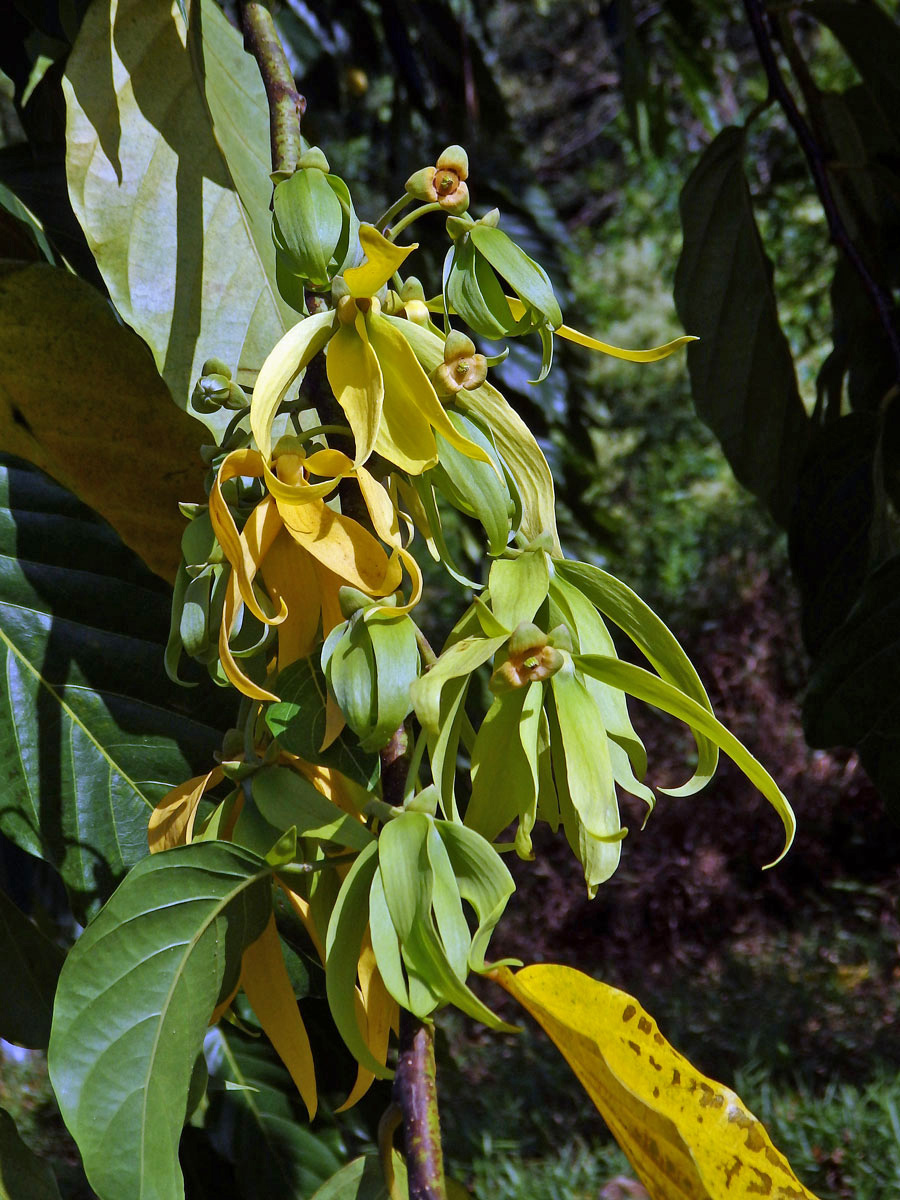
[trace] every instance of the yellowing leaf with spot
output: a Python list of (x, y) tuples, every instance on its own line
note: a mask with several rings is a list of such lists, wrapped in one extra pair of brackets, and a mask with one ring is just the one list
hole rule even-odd
[(317, 1095), (313, 1059), (308, 1037), (286, 969), (274, 917), (270, 917), (268, 924), (260, 937), (245, 949), (242, 960), (241, 983), (249, 1001), (264, 1031), (289, 1071), (308, 1109), (310, 1120), (314, 1117), (317, 1105)]
[(536, 964), (514, 974), (503, 967), (492, 975), (538, 1021), (567, 1059), (654, 1200), (817, 1200), (796, 1178), (785, 1158), (774, 1148), (764, 1127), (745, 1107), (736, 1093), (701, 1074), (660, 1035), (655, 1022), (630, 995), (565, 966)]

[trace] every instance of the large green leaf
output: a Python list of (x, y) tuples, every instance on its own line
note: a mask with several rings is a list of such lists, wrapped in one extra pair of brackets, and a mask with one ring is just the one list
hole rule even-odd
[(680, 205), (684, 242), (676, 274), (674, 294), (679, 316), (686, 330), (700, 338), (687, 349), (694, 403), (700, 416), (715, 433), (738, 480), (764, 501), (780, 524), (786, 522), (807, 437), (808, 421), (798, 390), (790, 349), (779, 324), (772, 279), (772, 270), (757, 229), (743, 164), (745, 130), (733, 127), (723, 130), (706, 150), (682, 190)]
[(4, 985), (0, 998), (0, 1036), (9, 1041), (33, 1048), (46, 1048), (49, 1037), (54, 993), (64, 957), (63, 951), (41, 933), (4, 893), (0, 892), (0, 959), (4, 964)]
[(46, 859), (59, 870), (81, 917), (93, 901), (106, 898), (125, 871), (147, 853), (147, 821), (152, 807), (170, 787), (208, 766), (220, 736), (211, 723), (225, 718), (219, 691), (203, 687), (203, 720), (188, 717), (188, 704), (198, 696), (168, 683), (162, 663), (168, 628), (169, 593), (92, 513), (36, 470), (0, 462), (0, 664), (4, 680), (0, 696), (0, 757), (5, 783), (0, 808), (0, 831), (28, 852)]
[(215, 1147), (233, 1163), (238, 1191), (247, 1200), (268, 1197), (279, 1200), (304, 1200), (339, 1168), (344, 1158), (339, 1132), (333, 1127), (314, 1132), (308, 1127), (306, 1115), (291, 1076), (265, 1040), (245, 1036), (230, 1027), (220, 1027), (208, 1034), (205, 1047), (211, 1066), (211, 1079), (233, 1085), (229, 1090), (211, 1089), (211, 1104), (205, 1123)]
[(60, 1193), (50, 1167), (39, 1159), (21, 1139), (11, 1116), (4, 1110), (0, 1108), (0, 1200), (60, 1200)]
[(237, 984), (243, 950), (261, 934), (271, 912), (271, 871), (259, 857), (231, 844), (208, 842), (162, 852), (140, 862), (72, 948), (60, 977), (48, 1057), (51, 1078), (63, 1117), (81, 1151), (88, 1179), (102, 1200), (181, 1200), (184, 1192), (177, 1151), (186, 1112), (192, 1070), (214, 1008)]
[(5, 451), (30, 460), (104, 516), (151, 568), (170, 581), (175, 578), (184, 523), (177, 506), (179, 501), (203, 500), (202, 478), (204, 469), (198, 452), (204, 428), (174, 407), (146, 349), (138, 337), (118, 321), (105, 298), (95, 288), (61, 268), (37, 263), (0, 274), (0, 445)]
[(240, 382), (249, 381), (287, 326), (296, 318), (277, 296), (269, 203), (271, 194), (267, 111), (262, 83), (254, 61), (243, 51), (241, 38), (212, 0), (192, 4), (190, 34), (171, 0), (96, 0), (86, 15), (67, 65), (64, 83), (68, 112), (67, 169), (72, 203), (115, 304), (125, 320), (146, 340), (177, 402), (183, 406), (204, 359), (214, 355), (238, 368)]

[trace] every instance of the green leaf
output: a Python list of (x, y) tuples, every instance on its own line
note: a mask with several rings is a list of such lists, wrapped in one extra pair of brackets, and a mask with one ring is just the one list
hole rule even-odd
[(373, 843), (358, 856), (344, 880), (333, 909), (326, 940), (326, 990), (330, 1009), (337, 1029), (348, 1048), (360, 1064), (381, 1079), (390, 1078), (393, 1074), (374, 1058), (364, 1040), (357, 1021), (355, 1002), (359, 953), (369, 917), (368, 894), (378, 865), (378, 843)]
[[(660, 618), (631, 589), (611, 575), (592, 565), (568, 560), (554, 560), (555, 571), (566, 581), (570, 583), (597, 608), (600, 613), (622, 629), (641, 651), (663, 679), (667, 680), (711, 713), (713, 708), (695, 669), (675, 637)], [(717, 761), (717, 746), (694, 728), (694, 735), (698, 751), (698, 761), (692, 780), (677, 789), (669, 789), (667, 794), (683, 796), (692, 794), (704, 787), (715, 772)]]
[(549, 584), (548, 559), (543, 550), (524, 552), (511, 559), (499, 559), (491, 565), (488, 584), (492, 612), (502, 625), (511, 632), (521, 623), (533, 621), (538, 610), (547, 596)]
[(185, 1195), (177, 1156), (192, 1069), (215, 1005), (232, 991), (238, 980), (243, 949), (260, 935), (272, 910), (270, 869), (254, 855), (226, 843), (212, 842), (176, 848), (156, 854), (137, 865), (71, 950), (60, 977), (48, 1057), (51, 1078), (63, 1117), (81, 1151), (88, 1179), (103, 1200), (133, 1200), (137, 1195), (179, 1200)]
[(239, 382), (251, 382), (263, 359), (296, 315), (282, 302), (275, 287), (275, 254), (271, 237), (268, 114), (261, 77), (253, 59), (243, 51), (241, 36), (212, 0), (192, 4), (190, 32), (168, 3), (121, 0), (116, 5), (94, 4), (88, 9), (68, 61), (63, 83), (68, 111), (67, 172), (72, 203), (118, 312), (149, 344), (159, 369), (179, 405), (184, 406), (204, 359), (214, 355), (236, 368)]
[(248, 1037), (224, 1023), (208, 1034), (204, 1046), (210, 1061), (212, 1080), (224, 1082), (227, 1089), (211, 1091), (211, 1104), (205, 1123), (213, 1144), (233, 1165), (238, 1190), (248, 1200), (264, 1196), (285, 1200), (304, 1200), (339, 1168), (344, 1156), (338, 1129), (331, 1128), (309, 1129), (307, 1116), (290, 1075), (265, 1039)]
[(806, 8), (810, 16), (826, 25), (841, 43), (881, 108), (889, 124), (895, 128), (900, 117), (900, 90), (894, 65), (900, 52), (900, 34), (895, 19), (871, 0), (859, 0), (849, 3), (844, 0), (813, 0)]
[(52, 1171), (48, 1164), (40, 1160), (22, 1140), (19, 1135), (12, 1117), (4, 1109), (0, 1109), (0, 1200), (60, 1200), (60, 1193)]
[[(796, 824), (793, 812), (788, 802), (769, 774), (734, 735), (729, 732), (709, 711), (677, 688), (642, 668), (601, 655), (581, 655), (574, 658), (577, 668), (683, 720), (694, 730), (716, 744), (739, 768), (776, 810), (784, 826), (786, 837), (785, 847), (775, 861), (779, 861), (787, 852), (793, 839)], [(671, 795), (672, 789), (659, 789)]]
[(763, 500), (779, 523), (786, 524), (809, 432), (809, 423), (799, 394), (791, 351), (779, 324), (771, 268), (759, 235), (743, 166), (745, 131), (734, 127), (723, 130), (704, 153), (682, 190), (680, 205), (684, 240), (675, 280), (674, 297), (684, 329), (701, 339), (690, 345), (687, 356), (696, 411), (715, 433), (739, 482)]
[(840, 745), (855, 746), (870, 734), (892, 735), (897, 727), (897, 710), (900, 703), (897, 682), (900, 677), (900, 555), (896, 555), (870, 574), (848, 619), (838, 628), (824, 647), (813, 669), (803, 707), (804, 731), (810, 744), (819, 748)]
[(2, 257), (8, 259), (24, 259), (29, 260), (40, 255), (51, 264), (56, 264), (56, 256), (48, 240), (41, 222), (22, 202), (9, 187), (0, 182), (0, 207), (14, 220), (2, 219), (3, 232), (0, 236), (3, 248)]
[(490, 266), (476, 254), (474, 244), (468, 236), (454, 249), (449, 252), (450, 262), (446, 285), (446, 301), (450, 309), (456, 313), (474, 333), (490, 340), (502, 340), (515, 327), (516, 323), (499, 281)]
[(27, 1047), (45, 1049), (49, 1040), (53, 1001), (60, 970), (65, 956), (62, 950), (41, 933), (35, 924), (26, 917), (4, 893), (0, 891), (0, 960), (4, 965), (4, 985), (0, 1000), (0, 1038)]
[(0, 757), (6, 782), (0, 809), (0, 831), (23, 849), (48, 861), (60, 872), (80, 920), (96, 899), (105, 899), (126, 870), (147, 854), (147, 823), (151, 809), (171, 787), (207, 767), (222, 736), (217, 729), (185, 714), (186, 696), (199, 697), (207, 720), (228, 727), (232, 704), (209, 684), (189, 694), (166, 680), (163, 658), (169, 622), (168, 590), (139, 564), (109, 529), (69, 495), (33, 469), (0, 463), (0, 657), (5, 683), (0, 703)]
[(0, 274), (0, 375), (4, 381), (0, 405), (0, 444), (5, 452), (25, 458), (57, 480), (104, 517), (155, 572), (172, 582), (180, 560), (179, 543), (185, 526), (177, 503), (205, 499), (202, 487), (203, 466), (197, 449), (203, 427), (175, 408), (139, 337), (118, 321), (108, 302), (94, 287), (61, 268), (39, 263)]
[(389, 1194), (379, 1156), (375, 1154), (368, 1154), (354, 1159), (343, 1167), (316, 1191), (310, 1200), (390, 1200)]
[(412, 697), (417, 716), (425, 729), (436, 734), (439, 732), (441, 701), (441, 692), (450, 681), (469, 676), (480, 666), (489, 660), (497, 649), (509, 639), (506, 633), (493, 637), (466, 637), (444, 650), (430, 670), (416, 681), (412, 688)]
[(487, 534), (489, 554), (500, 555), (506, 547), (510, 533), (510, 512), (512, 503), (502, 463), (493, 444), (473, 420), (455, 412), (447, 411), (448, 418), (460, 433), (480, 446), (491, 457), (492, 463), (481, 462), (464, 455), (436, 432), (439, 465), (428, 474), (453, 506), (479, 520)]
[(325, 751), (320, 751), (326, 728), (326, 688), (324, 676), (315, 655), (294, 662), (277, 676), (275, 690), (282, 700), (268, 705), (265, 715), (266, 724), (284, 749), (308, 761), (335, 768), (367, 788), (378, 778), (380, 763), (378, 756), (364, 752), (353, 738), (338, 737)]
[(277, 829), (296, 828), (298, 836), (336, 842), (353, 849), (362, 850), (373, 841), (373, 836), (364, 824), (343, 812), (318, 791), (311, 783), (295, 771), (287, 768), (265, 767), (252, 776), (252, 793), (257, 806), (267, 821)]

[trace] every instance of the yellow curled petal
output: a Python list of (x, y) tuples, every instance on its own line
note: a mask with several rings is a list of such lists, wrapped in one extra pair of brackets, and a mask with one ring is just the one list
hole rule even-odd
[(204, 775), (192, 778), (169, 791), (157, 804), (150, 816), (148, 828), (148, 843), (150, 852), (154, 853), (190, 842), (197, 811), (201, 798), (209, 788), (216, 786), (223, 778), (222, 767), (215, 767)]
[(321, 613), (321, 600), (317, 575), (312, 558), (307, 551), (294, 540), (286, 529), (282, 528), (265, 558), (261, 572), (272, 600), (285, 606), (288, 615), (278, 628), (278, 654), (277, 663), (279, 671), (297, 660), (310, 654), (315, 646)]
[(352, 324), (342, 324), (331, 340), (326, 357), (327, 376), (335, 397), (346, 416), (354, 435), (356, 450), (355, 462), (359, 464), (367, 460), (375, 445), (382, 416), (384, 387), (381, 368), (370, 344), (362, 314), (358, 314)]
[[(641, 363), (659, 361), (669, 356), (682, 346), (699, 339), (691, 335), (685, 335), (663, 345), (644, 350), (630, 350), (617, 347), (601, 341), (565, 325), (561, 325), (553, 331), (559, 337), (604, 354), (622, 360)], [(519, 320), (525, 311), (525, 306), (518, 298), (506, 297), (515, 319)]]
[(240, 669), (231, 652), (229, 641), (241, 602), (239, 587), (235, 574), (231, 572), (226, 590), (218, 641), (219, 657), (226, 676), (237, 690), (250, 698), (270, 702), (277, 702), (279, 697), (259, 686), (245, 675)]
[(281, 523), (271, 499), (267, 497), (256, 507), (247, 522), (243, 531), (240, 535), (221, 490), (223, 483), (237, 477), (258, 477), (264, 473), (263, 460), (257, 451), (241, 450), (230, 453), (223, 462), (214, 482), (210, 495), (210, 520), (217, 538), (238, 582), (241, 598), (255, 616), (265, 624), (276, 624), (285, 617), (283, 611), (274, 617), (267, 615), (261, 607), (253, 591), (252, 583), (262, 558), (277, 534)]
[(285, 526), (294, 538), (317, 559), (345, 582), (373, 596), (384, 596), (396, 590), (401, 574), (399, 563), (395, 567), (375, 538), (354, 520), (329, 508), (320, 500), (304, 505), (286, 505), (279, 502), (279, 510)]
[(241, 983), (248, 1000), (264, 1031), (293, 1079), (308, 1110), (310, 1121), (314, 1118), (317, 1106), (317, 1094), (314, 1064), (309, 1040), (286, 969), (280, 941), (272, 914), (261, 936), (246, 948), (242, 956)]
[(411, 253), (418, 248), (418, 242), (404, 248), (389, 242), (373, 225), (361, 224), (359, 234), (360, 242), (367, 261), (344, 272), (344, 279), (350, 290), (350, 295), (356, 298), (373, 297), (383, 287)]
[(352, 461), (347, 455), (340, 451), (332, 449), (323, 449), (310, 454), (305, 461), (305, 466), (310, 473), (320, 476), (328, 476), (341, 477), (351, 474), (355, 468)]
[(304, 318), (285, 333), (264, 361), (254, 388), (250, 408), (250, 423), (254, 438), (265, 460), (269, 460), (271, 452), (271, 427), (278, 408), (291, 385), (312, 359), (328, 343), (335, 315), (329, 311)]
[(280, 503), (292, 505), (302, 505), (315, 500), (319, 500), (333, 492), (339, 483), (339, 479), (328, 479), (316, 484), (310, 484), (305, 482), (298, 484), (290, 484), (278, 479), (277, 475), (268, 466), (264, 464), (263, 475), (266, 486), (271, 495)]
[(392, 546), (399, 546), (400, 542), (399, 522), (397, 512), (387, 491), (365, 467), (359, 467), (356, 472), (357, 480), (375, 531), (382, 540)]

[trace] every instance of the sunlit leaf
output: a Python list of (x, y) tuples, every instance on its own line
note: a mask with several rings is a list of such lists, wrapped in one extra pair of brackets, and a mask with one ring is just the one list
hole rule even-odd
[(154, 1194), (162, 1200), (180, 1200), (184, 1193), (177, 1149), (185, 1116), (192, 1068), (215, 1005), (235, 987), (244, 948), (259, 936), (271, 912), (270, 869), (255, 856), (235, 846), (214, 842), (177, 848), (146, 858), (135, 868), (71, 950), (59, 981), (48, 1058), (51, 1078), (61, 1112), (81, 1151), (88, 1179), (104, 1200), (133, 1200), (136, 1196)]
[(515, 973), (501, 968), (494, 977), (534, 1017), (560, 1049), (618, 1141), (653, 1200), (741, 1200), (764, 1195), (774, 1200), (816, 1200), (798, 1180), (784, 1157), (773, 1146), (766, 1131), (733, 1091), (701, 1074), (660, 1035), (655, 1022), (632, 996), (568, 967), (539, 964)]
[(239, 382), (251, 382), (269, 350), (297, 315), (280, 300), (275, 285), (275, 254), (271, 234), (268, 119), (263, 84), (254, 60), (242, 49), (242, 37), (212, 0), (193, 4), (189, 34), (168, 0), (120, 0), (115, 5), (95, 4), (88, 9), (67, 64), (64, 85), (68, 112), (67, 169), (71, 202), (118, 311), (151, 347), (157, 367), (182, 407), (206, 357), (217, 356), (236, 369)]

